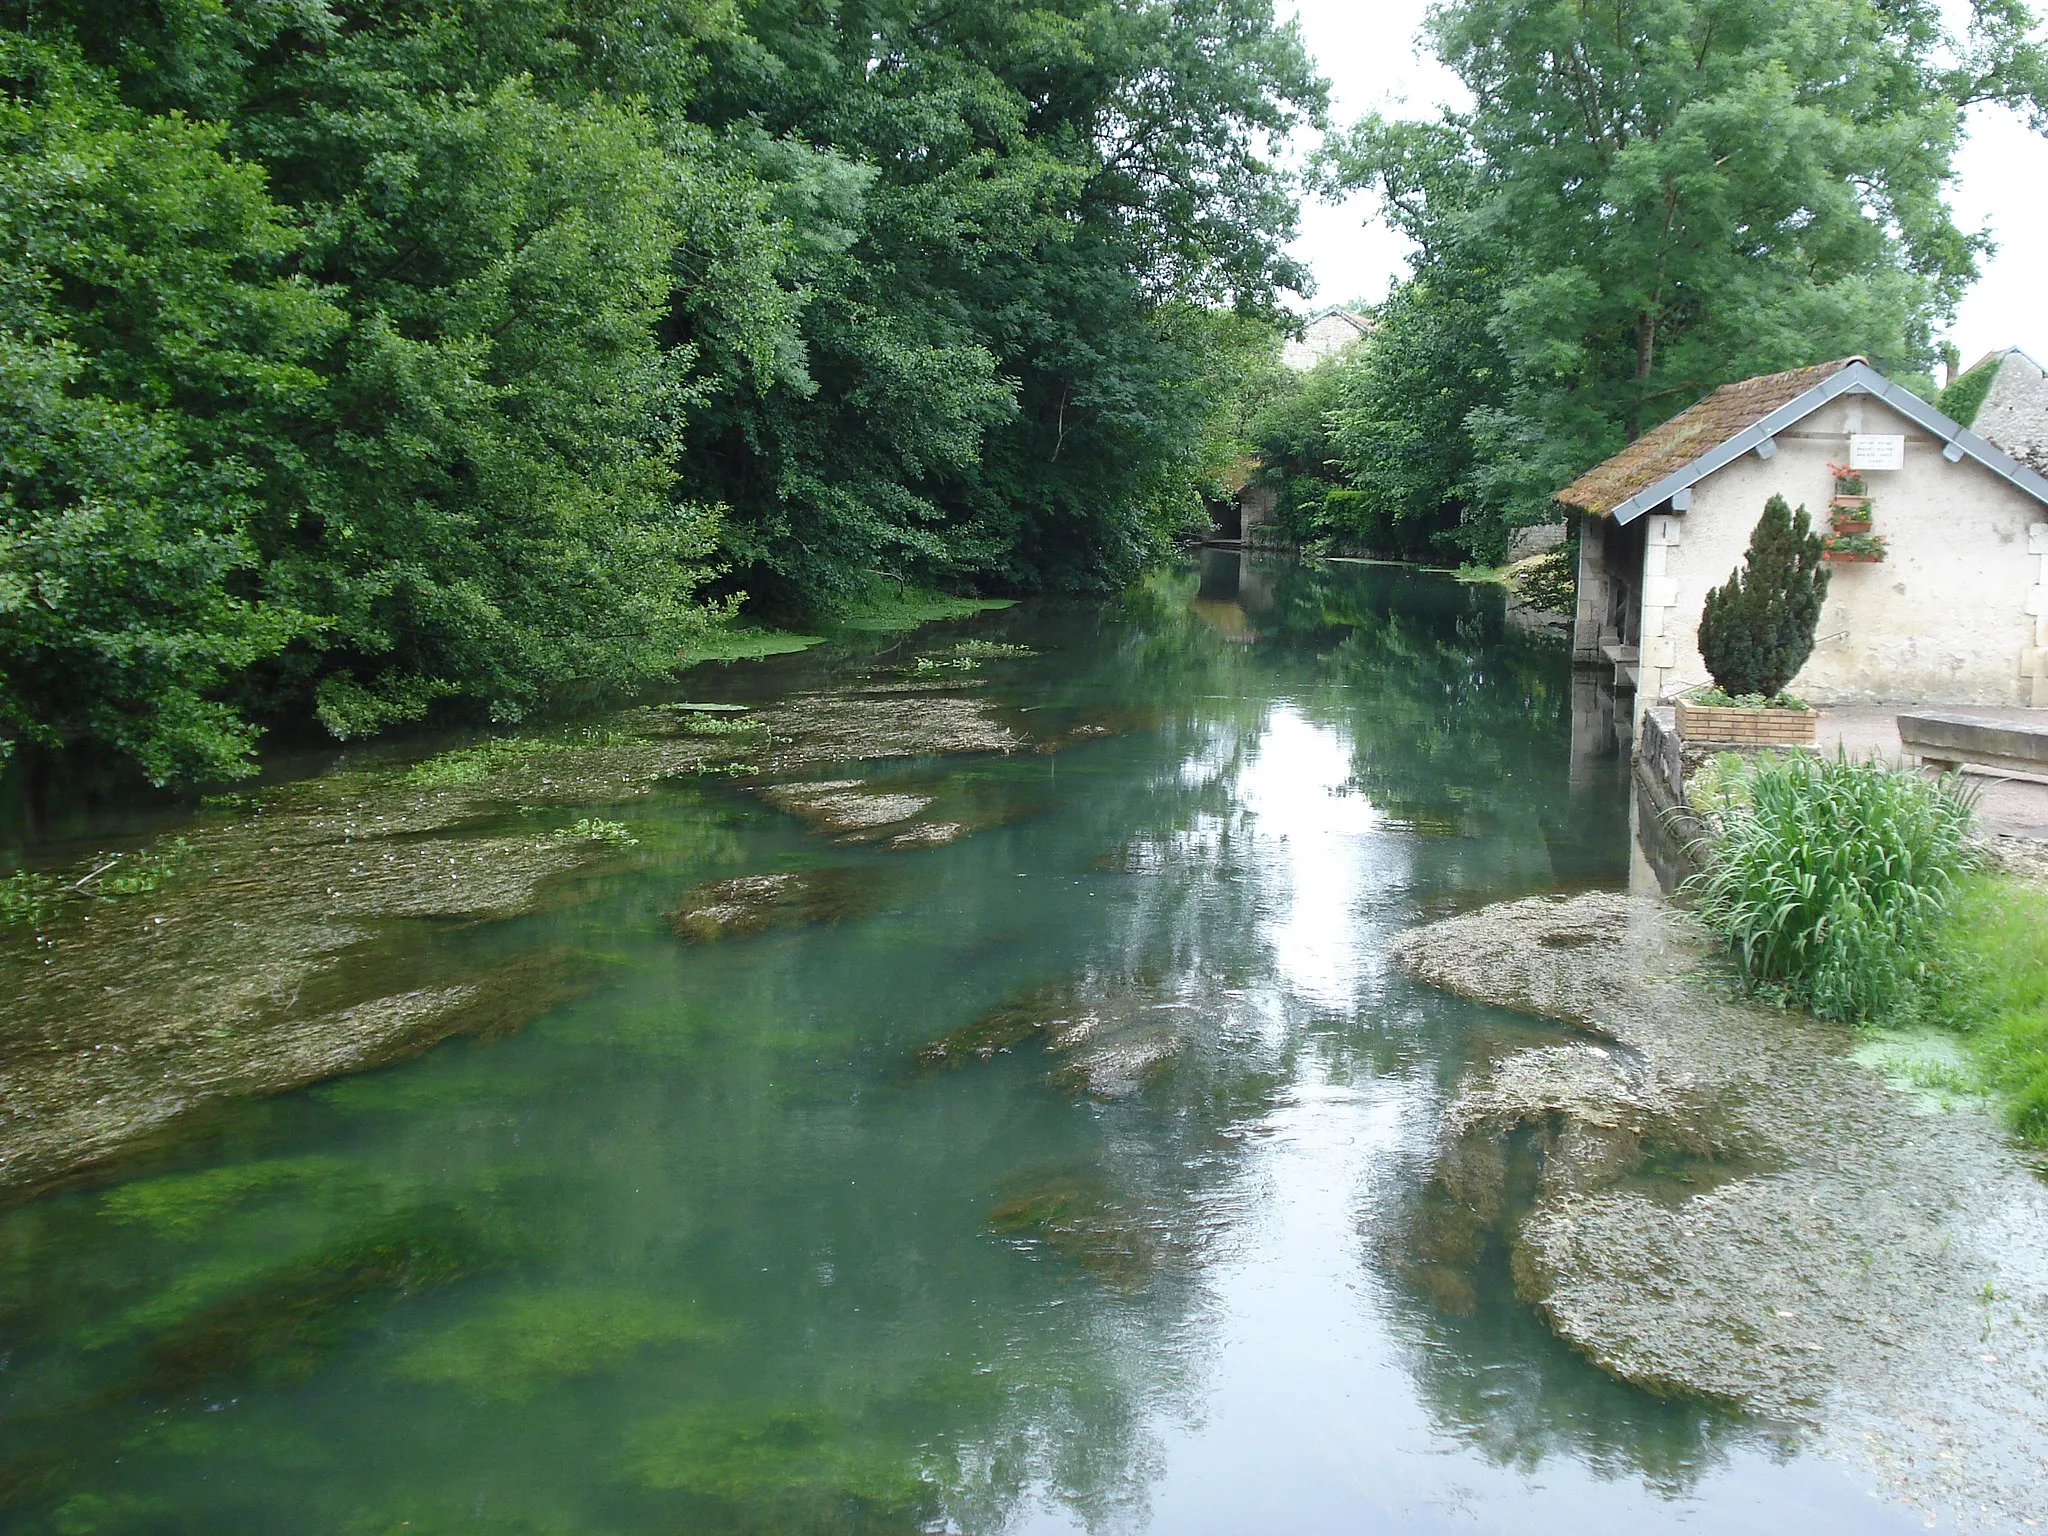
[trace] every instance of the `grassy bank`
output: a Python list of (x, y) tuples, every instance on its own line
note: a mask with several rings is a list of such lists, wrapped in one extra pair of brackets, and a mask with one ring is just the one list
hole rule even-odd
[(878, 581), (866, 595), (839, 612), (819, 616), (806, 625), (806, 632), (741, 626), (713, 631), (686, 652), (683, 666), (757, 659), (807, 650), (838, 634), (886, 634), (910, 630), (928, 623), (955, 620), (1014, 606), (1014, 600), (957, 596)]
[(1843, 759), (1728, 755), (1709, 765), (1693, 783), (1693, 802), (1714, 834), (1701, 875), (1687, 887), (1702, 919), (1725, 939), (1745, 985), (1762, 995), (1876, 1032), (1950, 1031), (1966, 1047), (1965, 1085), (1997, 1096), (2017, 1134), (2048, 1144), (2048, 893), (1987, 869), (1967, 839), (1973, 805), (1958, 781)]
[(2003, 1100), (2013, 1128), (2031, 1142), (2048, 1144), (2048, 892), (2003, 875), (1981, 874), (1967, 880), (1939, 937), (1951, 971), (1937, 1009), (1940, 1021), (1962, 1033), (1986, 1085)]

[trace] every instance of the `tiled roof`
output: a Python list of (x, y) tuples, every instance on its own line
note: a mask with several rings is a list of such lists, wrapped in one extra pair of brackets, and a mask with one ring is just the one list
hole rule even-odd
[(1662, 479), (1678, 471), (1854, 363), (1867, 360), (1851, 357), (1800, 369), (1753, 378), (1723, 386), (1687, 410), (1652, 430), (1557, 494), (1557, 502), (1602, 516)]

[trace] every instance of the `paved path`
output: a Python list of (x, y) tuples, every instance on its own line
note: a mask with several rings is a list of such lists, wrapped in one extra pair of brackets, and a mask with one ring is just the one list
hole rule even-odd
[[(1832, 756), (1839, 746), (1856, 758), (1876, 753), (1891, 759), (1902, 755), (1896, 722), (1898, 713), (1929, 710), (1973, 715), (1987, 719), (2048, 724), (2048, 710), (1930, 704), (1913, 706), (1827, 708), (1817, 729), (1821, 751)], [(1971, 783), (1981, 792), (1978, 807), (1981, 827), (1988, 834), (2048, 841), (2048, 778), (2019, 777), (1988, 770), (1965, 769)]]

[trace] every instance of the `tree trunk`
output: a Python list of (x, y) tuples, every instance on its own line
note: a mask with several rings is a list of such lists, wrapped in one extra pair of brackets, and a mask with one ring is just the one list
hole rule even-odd
[(1655, 314), (1648, 310), (1639, 311), (1637, 322), (1637, 352), (1634, 395), (1629, 408), (1626, 424), (1627, 441), (1634, 442), (1641, 434), (1641, 414), (1648, 381), (1653, 367), (1658, 324)]

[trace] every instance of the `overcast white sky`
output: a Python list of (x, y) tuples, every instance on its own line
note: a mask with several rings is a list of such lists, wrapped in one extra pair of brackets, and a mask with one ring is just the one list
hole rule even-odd
[[(1962, 178), (1952, 201), (1964, 229), (1989, 227), (1999, 247), (1961, 307), (1952, 335), (1966, 366), (1991, 349), (2016, 344), (2048, 362), (2048, 139), (2034, 134), (2012, 112), (1979, 110), (1958, 161)], [(1283, 14), (1291, 7), (1302, 21), (1307, 44), (1333, 87), (1333, 119), (1342, 124), (1375, 109), (1395, 115), (1426, 116), (1461, 92), (1458, 81), (1432, 59), (1416, 55), (1415, 40), (1428, 0), (1280, 0)], [(1370, 220), (1370, 201), (1360, 199), (1340, 208), (1312, 202), (1303, 208), (1302, 232), (1293, 252), (1311, 266), (1319, 283), (1315, 306), (1357, 299), (1377, 301), (1404, 267), (1404, 241)]]

